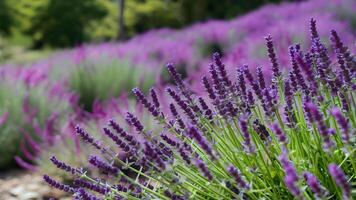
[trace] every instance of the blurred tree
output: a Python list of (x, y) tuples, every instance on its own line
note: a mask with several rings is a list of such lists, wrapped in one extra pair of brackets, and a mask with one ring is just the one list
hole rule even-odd
[(197, 21), (203, 21), (209, 19), (227, 19), (235, 17), (260, 6), (267, 3), (274, 3), (284, 1), (282, 0), (218, 0), (220, 1), (212, 0), (194, 0), (196, 1), (188, 0), (181, 0), (181, 9), (183, 20), (185, 24), (190, 24)]
[(6, 35), (10, 34), (10, 29), (13, 23), (12, 17), (10, 12), (10, 8), (7, 0), (0, 0), (0, 34)]
[(60, 47), (74, 46), (88, 40), (89, 36), (85, 30), (86, 26), (91, 20), (103, 18), (107, 12), (96, 0), (49, 0), (48, 5), (44, 9), (40, 9), (34, 18), (31, 27), (27, 31), (27, 33), (33, 36), (34, 42), (34, 48), (39, 48), (46, 44), (46, 45)]
[(120, 40), (124, 39), (125, 38), (124, 19), (124, 11), (125, 1), (123, 0), (118, 0), (118, 8), (119, 12), (118, 23), (118, 29), (119, 29), (117, 38)]
[(179, 0), (130, 0), (126, 2), (125, 9), (126, 10), (124, 14), (126, 34), (130, 36), (136, 33), (141, 33), (147, 30), (156, 28), (167, 27), (177, 28), (183, 26), (182, 19), (180, 12), (181, 9)]
[[(117, 39), (123, 32), (126, 39), (138, 33), (141, 33), (151, 29), (164, 27), (179, 28), (183, 26), (191, 24), (197, 21), (204, 21), (210, 19), (223, 19), (235, 17), (266, 3), (273, 2), (278, 2), (283, 0), (193, 0), (97, 0), (16, 0), (15, 4), (13, 0), (0, 0), (0, 31), (8, 33), (10, 29), (22, 34), (25, 33), (32, 38), (34, 47), (39, 48), (43, 46), (61, 47), (72, 46), (87, 41), (95, 41), (97, 42)], [(121, 10), (121, 3), (125, 4)], [(124, 17), (119, 17), (121, 12)]]

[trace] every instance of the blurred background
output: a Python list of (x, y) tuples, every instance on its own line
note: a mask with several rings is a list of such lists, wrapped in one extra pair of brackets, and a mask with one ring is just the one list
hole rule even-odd
[(211, 19), (230, 19), (271, 2), (276, 3), (283, 0), (224, 0), (217, 2), (213, 0), (98, 0), (65, 0), (61, 1), (55, 0), (0, 0), (0, 47), (1, 49), (0, 62), (21, 62), (46, 56), (55, 49), (72, 47), (87, 42), (96, 43), (105, 41), (122, 40), (126, 40), (136, 35), (152, 29), (165, 27), (176, 28), (181, 28), (196, 22), (202, 22)]
[(103, 138), (101, 128), (106, 125), (109, 119), (114, 119), (130, 131), (123, 117), (127, 111), (135, 112), (147, 129), (159, 133), (151, 117), (141, 106), (136, 104), (130, 90), (134, 87), (139, 87), (146, 95), (153, 86), (156, 90), (164, 111), (168, 110), (170, 100), (164, 92), (165, 88), (173, 83), (164, 67), (166, 63), (173, 62), (179, 72), (197, 95), (205, 96), (201, 81), (202, 75), (206, 73), (213, 53), (219, 51), (232, 79), (235, 79), (236, 67), (247, 63), (253, 74), (257, 66), (261, 66), (266, 78), (270, 77), (270, 64), (267, 55), (264, 37), (270, 34), (273, 38), (278, 61), (282, 69), (291, 67), (288, 48), (291, 44), (300, 43), (302, 50), (309, 50), (310, 46), (309, 22), (312, 17), (316, 20), (320, 37), (330, 53), (332, 51), (329, 39), (331, 29), (335, 29), (352, 52), (355, 53), (356, 29), (356, 0), (350, 0), (224, 0), (0, 0), (0, 200), (25, 199), (47, 199), (52, 196), (58, 199), (72, 199), (64, 194), (49, 188), (42, 181), (42, 175), (47, 174), (65, 182), (71, 182), (71, 177), (56, 169), (49, 160), (50, 155), (55, 155), (61, 160), (76, 166), (87, 166), (87, 157), (94, 150), (85, 145), (76, 137), (74, 127), (79, 124), (86, 128), (95, 138)]

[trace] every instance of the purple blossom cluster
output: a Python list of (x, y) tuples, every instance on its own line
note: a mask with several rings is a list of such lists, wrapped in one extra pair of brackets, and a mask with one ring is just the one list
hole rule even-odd
[[(101, 152), (100, 156), (89, 156), (88, 162), (98, 171), (101, 178), (94, 179), (62, 162), (52, 158), (55, 166), (77, 176), (76, 181), (75, 195), (92, 196), (82, 188), (93, 191), (99, 197), (124, 197), (147, 198), (151, 196), (163, 199), (187, 199), (197, 197), (203, 199), (218, 199), (245, 198), (258, 199), (266, 196), (279, 198), (293, 196), (298, 199), (311, 198), (327, 198), (331, 195), (350, 197), (350, 187), (345, 173), (350, 174), (354, 168), (354, 160), (348, 154), (352, 153), (352, 143), (354, 124), (353, 111), (355, 106), (351, 100), (353, 95), (352, 84), (342, 77), (339, 83), (330, 78), (342, 75), (347, 67), (340, 61), (336, 67), (331, 68), (332, 59), (320, 38), (315, 21), (311, 18), (310, 27), (312, 38), (311, 49), (302, 52), (302, 46), (298, 44), (292, 45), (289, 50), (291, 68), (288, 73), (283, 74), (277, 59), (271, 37), (267, 37), (267, 47), (273, 76), (265, 76), (262, 68), (258, 66), (255, 77), (247, 65), (238, 66), (234, 76), (229, 74), (221, 56), (217, 53), (213, 54), (208, 70), (210, 77), (204, 76), (201, 83), (207, 94), (199, 94), (193, 91), (181, 77), (173, 64), (168, 64), (167, 69), (177, 88), (170, 86), (156, 91), (166, 91), (172, 101), (166, 102), (162, 95), (151, 88), (148, 95), (137, 88), (132, 90), (138, 102), (137, 106), (145, 109), (160, 127), (152, 131), (141, 122), (141, 116), (130, 112), (123, 112), (129, 131), (125, 131), (117, 121), (109, 119), (109, 128), (103, 128), (104, 134), (117, 146), (106, 145), (92, 136), (77, 125), (76, 131), (82, 140)], [(328, 171), (338, 187), (333, 186), (326, 179), (319, 179), (309, 171), (319, 175)], [(342, 162), (352, 169), (345, 171), (330, 162)], [(342, 111), (342, 97), (346, 98), (347, 109)], [(341, 89), (335, 91), (334, 84), (341, 84)], [(303, 171), (304, 183), (298, 174)], [(309, 189), (304, 189), (301, 185), (307, 185)], [(352, 116), (348, 121), (344, 116)], [(307, 85), (307, 81), (316, 83)], [(120, 152), (124, 152), (124, 156), (119, 156)], [(102, 179), (106, 180), (107, 184), (102, 183)], [(315, 155), (320, 156), (316, 161)], [(348, 60), (344, 55), (343, 60)]]

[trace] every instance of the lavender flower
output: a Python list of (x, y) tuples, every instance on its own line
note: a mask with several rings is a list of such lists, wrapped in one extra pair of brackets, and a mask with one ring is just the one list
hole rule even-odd
[(297, 173), (292, 163), (288, 159), (286, 150), (283, 150), (283, 152), (279, 159), (280, 159), (281, 164), (285, 171), (285, 174), (284, 181), (286, 185), (289, 190), (293, 195), (294, 196), (298, 198), (301, 198), (301, 192), (298, 186), (297, 187), (297, 183), (299, 180)]
[(170, 75), (173, 79), (178, 87), (180, 88), (184, 88), (184, 86), (182, 78), (180, 74), (178, 73), (173, 65), (173, 63), (168, 63), (166, 66), (167, 69)]
[(254, 153), (254, 149), (255, 151), (253, 144), (251, 143), (250, 134), (248, 131), (247, 116), (241, 116), (239, 120), (240, 127), (242, 134), (244, 138), (244, 146), (248, 153)]
[(71, 193), (74, 193), (75, 189), (69, 186), (58, 182), (47, 175), (44, 175), (43, 177), (44, 181), (48, 183), (51, 186), (60, 190)]
[(81, 172), (81, 171), (68, 165), (65, 163), (58, 160), (57, 159), (55, 156), (52, 156), (50, 159), (53, 164), (58, 168), (71, 173), (72, 175), (73, 173), (73, 175), (78, 173), (79, 175)]
[(122, 140), (108, 129), (107, 128), (103, 128), (105, 135), (106, 135), (111, 139), (122, 149), (126, 152), (130, 152), (131, 150), (130, 146)]
[(74, 193), (75, 200), (100, 200), (100, 199), (87, 192), (82, 188), (78, 188), (76, 191), (75, 195)]
[(305, 76), (306, 75), (308, 82), (309, 80), (310, 86), (311, 87), (309, 87), (313, 95), (316, 95), (318, 86), (317, 82), (315, 80), (314, 74), (312, 68), (312, 62), (309, 54), (306, 54), (305, 57), (306, 62), (303, 60), (301, 52), (300, 53), (295, 55), (295, 60), (300, 68), (304, 71)]
[(195, 164), (196, 166), (206, 178), (210, 181), (214, 180), (213, 179), (213, 177), (205, 163), (200, 159), (198, 158), (195, 159)]
[(213, 61), (216, 66), (216, 68), (221, 78), (221, 80), (225, 86), (226, 88), (230, 88), (231, 86), (231, 82), (228, 77), (227, 74), (225, 67), (226, 66), (222, 63), (220, 54), (216, 52), (216, 53), (213, 54)]
[(172, 63), (168, 63), (166, 66), (167, 69), (170, 75), (173, 79), (178, 87), (180, 92), (188, 99), (188, 101), (192, 103), (193, 102), (192, 99), (191, 95), (192, 95), (190, 90), (188, 90), (186, 86), (185, 86), (181, 76), (176, 70)]
[(139, 148), (139, 143), (133, 136), (129, 134), (121, 128), (119, 124), (117, 124), (114, 120), (110, 119), (112, 120), (109, 120), (109, 126), (122, 138), (126, 140), (129, 144), (129, 145), (134, 147)]
[(94, 140), (94, 138), (90, 136), (87, 132), (83, 131), (85, 130), (79, 126), (76, 126), (76, 132), (83, 140), (84, 141), (90, 144), (99, 150), (101, 150), (105, 152), (106, 152), (106, 148), (102, 147), (101, 143), (98, 141)]
[(242, 98), (246, 98), (247, 94), (246, 83), (245, 83), (243, 70), (240, 68), (238, 69), (237, 70), (237, 86), (239, 89), (240, 95), (242, 95)]
[(77, 187), (82, 188), (86, 188), (93, 191), (97, 192), (104, 195), (109, 193), (110, 192), (110, 188), (100, 185), (100, 182), (99, 182), (95, 184), (92, 183), (81, 179), (75, 179), (74, 181), (74, 185)]
[(316, 105), (310, 102), (307, 105), (308, 109), (307, 112), (309, 112), (309, 117), (312, 117), (312, 120), (317, 123), (318, 127), (318, 130), (324, 141), (324, 147), (326, 150), (330, 150), (330, 148), (334, 146), (334, 144), (330, 138), (330, 133), (326, 125), (325, 124), (323, 117), (318, 108)]
[(347, 197), (350, 197), (351, 193), (351, 186), (348, 182), (346, 177), (344, 173), (336, 164), (332, 163), (328, 165), (328, 170), (330, 174), (338, 186), (342, 189), (344, 198), (345, 200), (350, 199)]
[(167, 91), (169, 94), (176, 102), (182, 109), (185, 113), (190, 119), (193, 124), (197, 124), (198, 123), (195, 115), (190, 107), (181, 99), (179, 95), (177, 95), (175, 91), (174, 92), (171, 88), (167, 88)]
[[(249, 70), (247, 65), (245, 65), (243, 66), (245, 77), (246, 75), (246, 78), (249, 82), (256, 95), (261, 102), (263, 98), (263, 97), (260, 86), (258, 85), (260, 84), (256, 82), (258, 81), (255, 81), (252, 75)], [(263, 82), (264, 82), (263, 73), (261, 77), (258, 78), (263, 78), (261, 81), (263, 80)]]
[(272, 65), (271, 66), (274, 78), (277, 80), (277, 78), (281, 76), (281, 75), (277, 61), (275, 51), (274, 53), (274, 48), (273, 41), (271, 35), (270, 35), (265, 38), (266, 40), (266, 44), (268, 52), (268, 56)]
[(342, 134), (342, 138), (344, 142), (349, 143), (350, 141), (350, 136), (348, 120), (343, 116), (340, 110), (336, 107), (334, 107), (333, 109), (332, 107), (331, 113), (336, 120), (339, 125)]
[(189, 134), (190, 138), (194, 139), (207, 154), (214, 160), (216, 159), (215, 154), (214, 156), (212, 148), (210, 144), (202, 134), (194, 127), (190, 127), (188, 134)]
[(152, 105), (147, 99), (144, 95), (138, 88), (135, 88), (132, 90), (136, 97), (138, 101), (142, 103), (144, 107), (146, 107), (151, 114), (155, 117), (157, 117), (159, 114), (158, 109), (157, 111), (156, 106)]
[(233, 175), (233, 177), (238, 185), (239, 189), (246, 189), (246, 190), (250, 189), (250, 187), (243, 179), (241, 175), (237, 169), (232, 165), (229, 165), (227, 169), (227, 170), (232, 177)]
[(312, 18), (310, 20), (310, 27), (311, 37), (312, 39), (319, 38), (319, 36), (316, 26), (316, 20)]
[(263, 99), (262, 106), (264, 110), (266, 115), (268, 116), (272, 116), (273, 114), (274, 109), (273, 98), (270, 94), (270, 89), (268, 88), (266, 88), (262, 91), (263, 95)]
[(176, 120), (178, 124), (180, 129), (184, 130), (186, 127), (183, 121), (179, 115), (174, 104), (171, 103), (169, 107), (170, 107), (170, 110), (172, 114)]
[(152, 88), (150, 89), (150, 93), (152, 100), (154, 107), (155, 105), (156, 110), (159, 110), (160, 106), (160, 105), (157, 95), (156, 91)]
[(308, 172), (304, 172), (303, 175), (303, 176), (307, 183), (310, 188), (316, 197), (319, 198), (325, 197), (325, 196), (327, 192), (320, 184), (320, 182), (318, 180), (312, 173)]
[(183, 160), (189, 165), (191, 164), (191, 155), (188, 154), (184, 148), (180, 147), (179, 149), (178, 147), (178, 151)]
[(352, 73), (352, 77), (355, 77), (356, 71), (356, 63), (354, 59), (353, 60), (353, 55), (351, 55), (350, 51), (343, 43), (335, 30), (331, 30), (331, 35), (330, 39), (332, 42), (336, 53), (340, 55), (340, 58), (338, 56), (338, 59), (344, 58), (343, 59), (345, 60), (347, 68), (345, 71), (348, 70)]
[(144, 141), (145, 149), (144, 151), (146, 156), (151, 159), (153, 163), (157, 165), (161, 170), (165, 170), (166, 169), (166, 165), (161, 157), (160, 152), (150, 144), (146, 141), (145, 143)]
[(298, 84), (301, 88), (307, 97), (309, 94), (309, 90), (306, 84), (305, 83), (304, 79), (298, 66), (296, 59), (296, 55), (294, 55), (298, 53), (293, 46), (289, 48), (290, 54), (292, 65), (292, 71), (296, 79)]
[(117, 175), (119, 173), (119, 169), (104, 161), (98, 157), (94, 155), (90, 155), (89, 160), (88, 158), (89, 163), (106, 173), (112, 174), (113, 175)]
[(256, 68), (257, 75), (259, 87), (261, 91), (262, 90), (266, 88), (266, 86), (264, 76), (262, 70), (262, 66), (261, 68), (260, 66)]
[(214, 91), (209, 82), (208, 78), (204, 76), (203, 76), (202, 80), (205, 88), (209, 95), (209, 98), (214, 101), (216, 98), (215, 92)]
[(141, 123), (132, 113), (128, 112), (127, 113), (127, 114), (125, 118), (127, 122), (131, 125), (135, 127), (136, 131), (140, 133), (141, 132), (142, 132), (144, 127), (143, 126)]
[(249, 107), (253, 107), (255, 104), (255, 99), (254, 99), (252, 91), (249, 89), (247, 92), (247, 97), (248, 105)]
[(213, 118), (212, 111), (205, 102), (203, 98), (201, 97), (199, 97), (198, 100), (202, 108), (202, 110), (205, 112), (203, 112), (207, 119), (212, 120)]
[(274, 132), (277, 137), (278, 140), (281, 144), (286, 145), (287, 143), (287, 138), (286, 136), (281, 129), (277, 123), (273, 123), (271, 126), (271, 128)]
[(287, 79), (284, 84), (284, 95), (286, 104), (284, 108), (285, 112), (285, 114), (288, 124), (289, 127), (293, 127), (295, 124), (296, 119), (295, 118), (293, 111), (293, 96), (292, 89), (291, 89), (289, 81)]

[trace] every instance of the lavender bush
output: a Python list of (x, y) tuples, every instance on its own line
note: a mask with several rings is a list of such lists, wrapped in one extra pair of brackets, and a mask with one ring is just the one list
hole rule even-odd
[(132, 127), (128, 132), (123, 125), (111, 119), (102, 131), (111, 140), (113, 145), (109, 145), (94, 137), (80, 126), (76, 126), (76, 134), (98, 152), (88, 157), (89, 167), (72, 166), (54, 157), (50, 158), (54, 166), (72, 175), (75, 179), (72, 185), (64, 185), (45, 174), (44, 180), (53, 187), (73, 194), (76, 199), (291, 199), (351, 199), (356, 196), (351, 186), (356, 183), (355, 136), (356, 121), (355, 90), (355, 57), (341, 40), (337, 32), (332, 29), (330, 38), (336, 58), (334, 62), (318, 33), (314, 19), (310, 21), (311, 48), (303, 51), (300, 44), (289, 47), (290, 66), (288, 71), (283, 71), (276, 56), (275, 43), (271, 36), (265, 37), (272, 74), (268, 79), (258, 67), (256, 77), (246, 65), (238, 66), (234, 75), (228, 74), (220, 55), (215, 53), (209, 67), (209, 73), (201, 79), (207, 95), (199, 96), (190, 89), (171, 63), (166, 67), (177, 87), (167, 87), (167, 92), (172, 99), (169, 108), (170, 112), (166, 112), (153, 89), (147, 96), (138, 88), (131, 90), (137, 99), (151, 114), (159, 127), (152, 131), (142, 124), (140, 116), (130, 112), (126, 113), (125, 118), (128, 125)]
[(96, 61), (88, 61), (88, 59), (84, 59), (78, 62), (76, 67), (70, 72), (69, 84), (70, 90), (78, 94), (80, 106), (83, 106), (85, 110), (91, 110), (95, 101), (102, 102), (118, 96), (139, 82), (145, 92), (153, 85), (154, 79), (153, 73), (147, 70), (140, 70), (140, 67), (133, 65), (129, 61), (122, 59), (123, 60), (111, 59), (104, 56)]
[(25, 162), (22, 158), (32, 161), (40, 153), (39, 143), (43, 142), (49, 145), (53, 145), (53, 139), (54, 135), (58, 134), (64, 116), (69, 110), (69, 103), (64, 98), (59, 100), (58, 96), (48, 94), (47, 89), (41, 86), (34, 87), (21, 81), (6, 79), (2, 76), (3, 80), (0, 81), (0, 108), (1, 118), (0, 123), (1, 127), (0, 136), (0, 168), (2, 169), (10, 167), (15, 162), (14, 157), (17, 156), (16, 160), (20, 165), (32, 170), (32, 166)]

